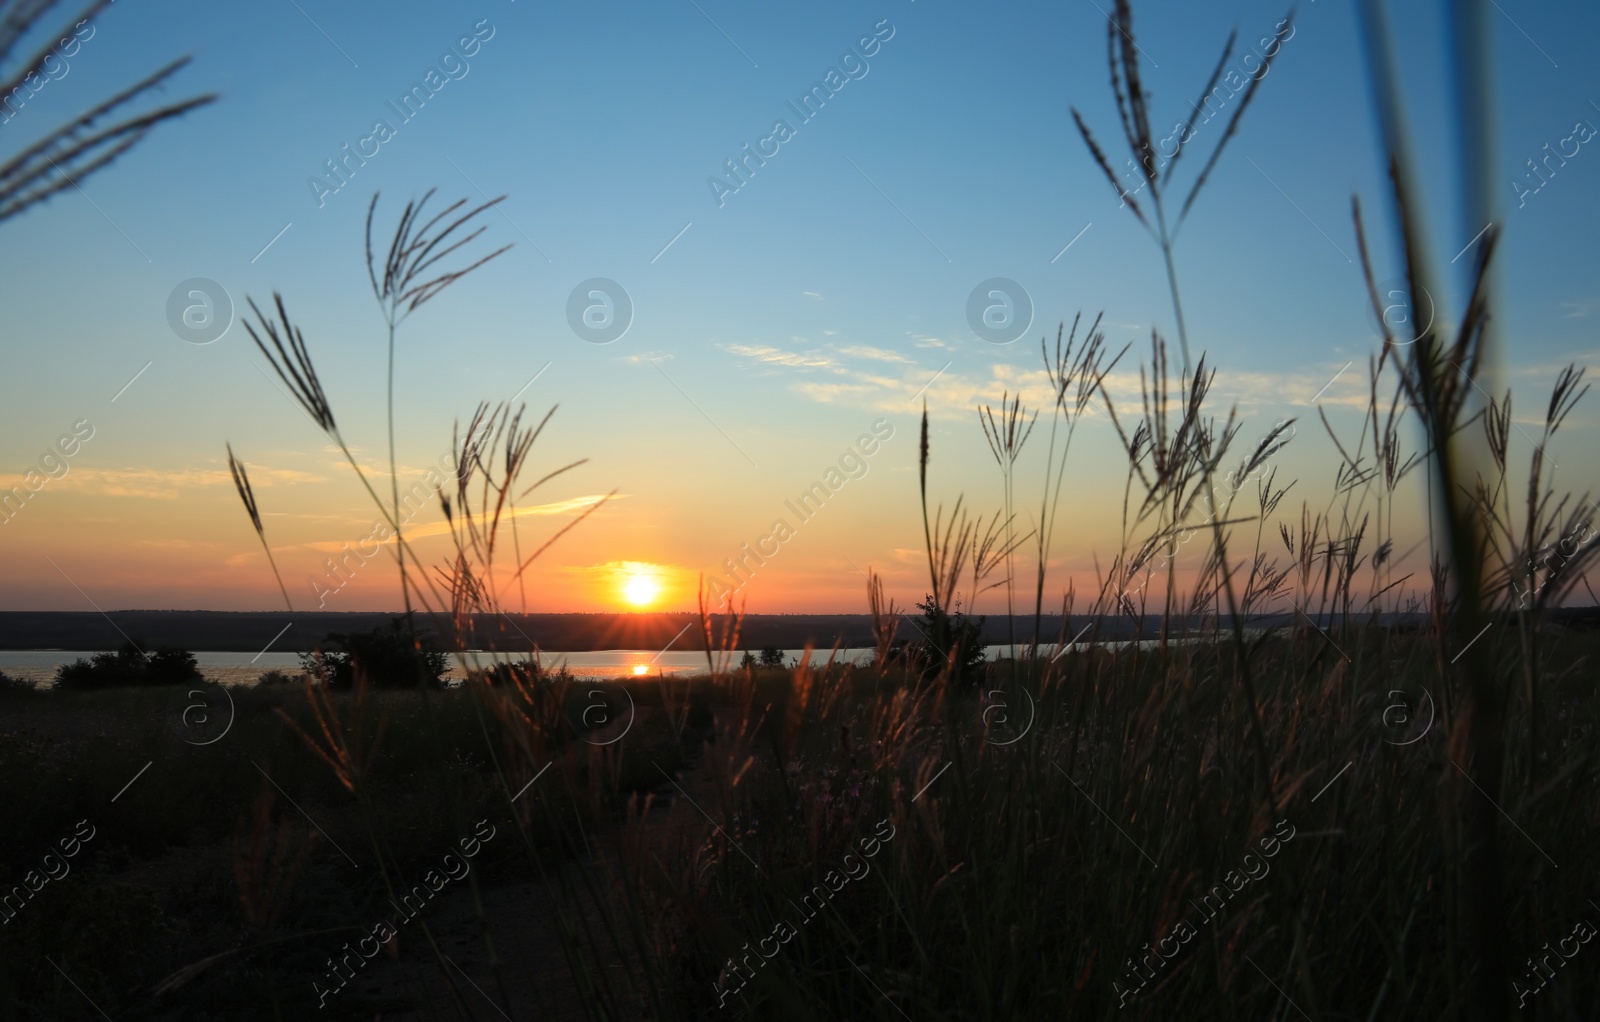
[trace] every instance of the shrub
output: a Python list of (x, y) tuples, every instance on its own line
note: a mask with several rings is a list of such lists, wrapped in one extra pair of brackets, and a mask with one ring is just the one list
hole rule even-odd
[(916, 605), (925, 612), (920, 627), (924, 640), (918, 650), (927, 676), (934, 676), (952, 664), (952, 680), (966, 685), (981, 679), (982, 665), (986, 658), (986, 643), (982, 636), (985, 617), (972, 618), (957, 608), (952, 614), (939, 606), (931, 595)]
[(159, 646), (146, 653), (140, 643), (131, 640), (115, 652), (101, 652), (86, 660), (81, 658), (69, 664), (62, 664), (57, 668), (56, 681), (60, 688), (79, 690), (147, 685), (177, 685), (204, 680), (193, 654), (179, 647)]
[(380, 688), (413, 688), (423, 684), (437, 688), (444, 687), (443, 678), (450, 668), (449, 658), (431, 635), (413, 633), (396, 618), (387, 629), (379, 628), (363, 633), (329, 633), (323, 640), (324, 646), (332, 644), (340, 648), (299, 655), (306, 672), (316, 675), (324, 672), (329, 683), (337, 689), (352, 688), (358, 670), (363, 673), (368, 684)]
[(24, 679), (14, 678), (0, 671), (0, 695), (21, 694), (31, 694), (39, 691), (33, 683)]
[(760, 655), (760, 666), (765, 667), (776, 667), (780, 668), (784, 666), (784, 660), (783, 651), (777, 647), (769, 646), (762, 649)]

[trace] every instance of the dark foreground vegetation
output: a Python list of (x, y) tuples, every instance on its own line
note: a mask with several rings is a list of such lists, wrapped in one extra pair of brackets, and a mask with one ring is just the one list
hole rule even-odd
[[(472, 885), (528, 874), (528, 863), (557, 861), (581, 849), (584, 831), (600, 831), (632, 792), (660, 785), (658, 767), (677, 771), (691, 745), (670, 731), (656, 691), (642, 687), (632, 695), (640, 709), (627, 737), (604, 760), (584, 756), (597, 719), (621, 715), (628, 698), (618, 690), (592, 694), (562, 680), (515, 705), (541, 737), (528, 751), (556, 764), (513, 821), (505, 784), (526, 782), (496, 770), (496, 748), (483, 742), (491, 711), (471, 690), (348, 692), (271, 682), (228, 690), (213, 684), (84, 692), (0, 683), (0, 790), (6, 791), (6, 823), (0, 837), (0, 1017), (27, 1019), (99, 1018), (65, 977), (115, 1018), (228, 1019), (304, 1018), (319, 998), (306, 996), (332, 953), (391, 911), (383, 907), (401, 878), (422, 878), (482, 820), (506, 834), (482, 853)], [(384, 1005), (347, 995), (333, 1017), (370, 1017)], [(683, 720), (705, 716), (703, 695)]]
[[(536, 1018), (564, 997), (601, 1018), (730, 1018), (872, 1018), (895, 1006), (914, 1018), (1176, 1017), (1291, 1018), (1290, 998), (1314, 1019), (1439, 1017), (1462, 993), (1449, 967), (1460, 892), (1460, 820), (1439, 814), (1440, 788), (1469, 786), (1458, 741), (1462, 693), (1438, 681), (1439, 637), (1357, 629), (1325, 635), (1310, 625), (1265, 639), (1253, 651), (1256, 710), (1234, 685), (1235, 655), (1225, 644), (1066, 654), (1048, 665), (991, 664), (988, 681), (968, 693), (869, 670), (754, 669), (710, 677), (588, 686), (512, 672), (450, 691), (314, 693), (289, 684), (171, 697), (164, 690), (7, 692), (0, 773), (10, 825), (0, 833), (7, 885), (0, 942), (14, 1018), (98, 1018), (63, 974), (114, 1018), (257, 1019), (318, 1017), (375, 1018), (499, 1017), (470, 984), (417, 981), (432, 962), (430, 905), (366, 966), (358, 942), (417, 884), (436, 875), (443, 899), (493, 904), (518, 884), (549, 891), (545, 926), (565, 944), (514, 952), (514, 924), (487, 923), (474, 941), (440, 949), (514, 1018)], [(1598, 923), (1592, 865), (1600, 859), (1592, 634), (1549, 632), (1537, 707), (1514, 700), (1505, 797), (1510, 949), (1535, 1018), (1593, 1018), (1600, 1009), (1600, 973), (1584, 967), (1574, 928)], [(1259, 726), (1271, 743), (1270, 801), (1248, 798), (1264, 766), (1240, 738)], [(459, 847), (480, 820), (498, 832), (468, 864)], [(1512, 673), (1516, 645), (1497, 638), (1478, 652)], [(650, 807), (674, 800), (693, 825), (672, 828)], [(562, 990), (535, 992), (517, 978), (555, 970)], [(348, 941), (351, 972), (333, 970)]]

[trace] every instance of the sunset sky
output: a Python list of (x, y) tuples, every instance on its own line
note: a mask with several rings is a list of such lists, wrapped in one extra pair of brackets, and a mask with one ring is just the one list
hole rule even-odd
[[(314, 595), (330, 556), (370, 535), (378, 515), (341, 456), (285, 395), (241, 325), (247, 299), (285, 295), (356, 455), (386, 481), (385, 328), (363, 266), (363, 221), (374, 190), (384, 239), (406, 201), (437, 185), (436, 205), (508, 194), (472, 251), (515, 246), (417, 312), (399, 330), (396, 404), (403, 486), (420, 479), (479, 401), (521, 400), (535, 417), (560, 404), (535, 449), (530, 479), (579, 457), (589, 462), (542, 487), (517, 525), (526, 550), (613, 489), (617, 496), (551, 548), (527, 578), (527, 610), (687, 609), (696, 581), (787, 520), (794, 532), (743, 589), (751, 612), (863, 612), (869, 565), (904, 606), (927, 590), (917, 492), (917, 435), (922, 396), (932, 419), (930, 491), (992, 514), (1001, 479), (974, 410), (1020, 388), (1030, 408), (1046, 396), (1038, 341), (1078, 313), (1101, 314), (1112, 349), (1134, 342), (1111, 382), (1121, 408), (1133, 411), (1152, 326), (1177, 343), (1161, 253), (1106, 183), (1071, 123), (1073, 105), (1122, 164), (1105, 59), (1106, 2), (975, 5), (924, 0), (778, 5), (685, 0), (647, 4), (331, 4), (318, 0), (238, 6), (175, 1), (112, 7), (58, 75), (0, 123), (0, 159), (179, 54), (195, 56), (161, 99), (218, 91), (220, 101), (160, 129), (114, 167), (0, 227), (0, 490), (16, 486), (77, 423), (82, 447), (0, 527), (0, 609), (280, 608), (283, 601), (229, 478), (224, 442), (248, 465), (272, 545), (296, 609), (383, 610), (400, 604), (392, 560), (375, 558), (331, 597)], [(1353, 5), (1308, 1), (1182, 232), (1176, 258), (1192, 345), (1216, 366), (1215, 413), (1237, 402), (1248, 444), (1285, 416), (1300, 416), (1279, 477), (1300, 479), (1285, 508), (1326, 506), (1335, 459), (1311, 399), (1353, 437), (1378, 336), (1367, 307), (1350, 219), (1351, 194), (1361, 196), (1380, 279), (1400, 275)], [(1600, 138), (1588, 143), (1534, 194), (1517, 195), (1529, 161), (1600, 116), (1600, 10), (1590, 3), (1506, 3), (1494, 14), (1504, 373), (1529, 436), (1560, 364), (1595, 365), (1600, 322)], [(1458, 310), (1476, 233), (1461, 218), (1445, 42), (1433, 4), (1406, 4), (1394, 20), (1437, 263), (1449, 272), (1442, 309)], [(1187, 117), (1230, 29), (1241, 33), (1233, 65), (1286, 16), (1277, 2), (1167, 3), (1136, 7), (1156, 125)], [(1073, 443), (1050, 605), (1071, 577), (1082, 593), (1117, 550), (1126, 465), (1104, 413), (1093, 413)], [(194, 277), (217, 282), (234, 308), (232, 326), (213, 344), (190, 343), (168, 326), (168, 297)], [(993, 344), (968, 325), (968, 295), (991, 277), (1020, 283), (1035, 311), (1020, 340)], [(620, 283), (634, 310), (627, 332), (606, 344), (581, 338), (568, 321), (569, 295), (592, 277)], [(1600, 489), (1596, 403), (1585, 403), (1551, 449), (1562, 488)], [(1031, 529), (1048, 437), (1036, 431), (1017, 468), (1020, 531)], [(382, 122), (389, 135), (335, 192), (326, 166)], [(845, 481), (808, 522), (786, 507), (842, 460)], [(738, 188), (724, 164), (761, 145), (781, 119), (792, 132)], [(849, 74), (808, 122), (791, 107), (833, 67)], [(441, 558), (447, 550), (435, 501), (415, 520), (421, 553)], [(405, 121), (394, 107), (432, 68), (443, 86)], [(1413, 487), (1394, 539), (1402, 551), (1425, 534)], [(1224, 121), (1205, 125), (1176, 180), (1190, 182)], [(880, 443), (870, 456), (846, 453), (876, 426)], [(1514, 434), (1513, 458), (1525, 464), (1532, 441)], [(443, 56), (477, 31), (471, 57)], [(872, 56), (840, 58), (869, 36)]]

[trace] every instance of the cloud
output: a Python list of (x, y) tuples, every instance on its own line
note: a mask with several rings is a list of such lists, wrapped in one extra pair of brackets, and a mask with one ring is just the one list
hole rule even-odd
[[(1314, 414), (1316, 406), (1339, 407), (1365, 411), (1369, 407), (1370, 381), (1365, 365), (1358, 362), (1345, 368), (1342, 364), (1290, 372), (1229, 372), (1225, 378), (1220, 371), (1212, 394), (1224, 404), (1291, 406), (1302, 408), (1305, 414)], [(1380, 395), (1385, 391), (1380, 384)]]
[[(978, 365), (960, 365), (953, 358), (921, 362), (898, 351), (870, 345), (839, 345), (830, 352), (790, 350), (769, 345), (740, 344), (724, 346), (731, 354), (775, 365), (824, 370), (833, 376), (794, 379), (790, 391), (820, 404), (848, 405), (891, 414), (914, 414), (925, 395), (931, 417), (948, 421), (967, 417), (981, 404), (997, 405), (1005, 394), (1021, 394), (1024, 407), (1047, 411), (1054, 400), (1052, 383), (1042, 368), (1025, 368), (1007, 361), (991, 362), (994, 355), (1022, 357), (1022, 349), (985, 347)], [(1314, 413), (1315, 408), (1365, 410), (1371, 393), (1365, 359), (1318, 362), (1287, 370), (1220, 369), (1215, 376), (1206, 405), (1212, 414), (1224, 415), (1235, 405), (1247, 417), (1256, 409), (1289, 410), (1291, 415)], [(1139, 364), (1126, 358), (1104, 379), (1120, 417), (1141, 417), (1143, 387)], [(908, 334), (914, 346), (949, 350), (958, 347), (942, 338)], [(1172, 363), (1168, 397), (1181, 404), (1181, 371)], [(1104, 416), (1103, 399), (1097, 396), (1091, 403), (1092, 414)], [(1392, 391), (1393, 380), (1386, 380), (1379, 392)]]
[(363, 536), (356, 540), (347, 540), (342, 542), (326, 541), (318, 541), (301, 544), (297, 546), (281, 546), (274, 548), (281, 552), (294, 549), (305, 549), (328, 553), (338, 553), (349, 547), (356, 547), (365, 542), (381, 546), (386, 542), (378, 539), (374, 536)]
[(915, 364), (913, 360), (897, 352), (870, 346), (857, 345), (842, 347), (837, 349), (841, 355), (893, 363)]
[[(148, 469), (110, 469), (71, 465), (67, 474), (51, 482), (51, 486), (100, 495), (166, 500), (177, 500), (185, 489), (208, 487), (233, 487), (231, 473), (221, 470), (187, 469), (176, 470)], [(325, 481), (326, 476), (290, 469), (257, 468), (249, 469), (252, 487), (259, 489), (274, 485)], [(25, 474), (0, 474), (0, 490), (22, 483)]]
[[(500, 516), (500, 521), (503, 525), (513, 518), (559, 515), (583, 511), (608, 499), (605, 494), (591, 494), (543, 504), (516, 508), (512, 511), (505, 511)], [(407, 540), (450, 534), (450, 522), (436, 521), (417, 526), (403, 526)], [(624, 498), (627, 494), (615, 494), (608, 498), (612, 501)]]
[[(394, 537), (380, 515), (362, 525), (356, 524), (349, 538), (339, 541), (314, 541), (291, 546), (274, 547), (281, 550), (306, 549), (322, 552), (337, 553), (348, 547), (356, 547), (362, 544), (384, 546), (394, 543)], [(533, 516), (551, 516), (583, 511), (607, 499), (605, 495), (593, 494), (543, 504), (520, 507), (502, 512), (500, 519), (502, 527), (512, 519)], [(451, 534), (451, 523), (441, 520), (417, 524), (401, 523), (408, 543), (421, 539)], [(614, 494), (610, 500), (622, 499), (627, 494)], [(458, 514), (457, 526), (461, 525)]]
[(597, 564), (585, 565), (565, 565), (557, 569), (565, 573), (603, 577), (618, 580), (637, 575), (642, 575), (662, 579), (685, 577), (694, 577), (694, 573), (685, 568), (648, 561), (613, 560)]
[(350, 513), (330, 514), (317, 514), (279, 511), (260, 510), (260, 514), (262, 518), (273, 517), (279, 517), (310, 521), (331, 521), (343, 523), (359, 523), (361, 519), (360, 515)]
[(802, 295), (814, 301), (819, 302), (823, 300), (823, 296), (821, 293), (812, 291), (803, 291)]
[(1024, 405), (1037, 407), (1050, 400), (1051, 386), (1043, 369), (1024, 370), (1003, 362), (989, 366), (987, 378), (970, 374), (949, 358), (938, 364), (923, 364), (880, 348), (841, 349), (858, 354), (871, 351), (883, 365), (873, 369), (851, 369), (846, 380), (798, 380), (791, 389), (819, 403), (853, 405), (892, 414), (913, 414), (920, 409), (921, 398), (926, 396), (930, 417), (945, 420), (966, 419), (979, 404), (998, 404), (1005, 392), (1022, 393)]
[(1537, 387), (1547, 388), (1553, 384), (1557, 376), (1570, 364), (1574, 364), (1581, 368), (1595, 369), (1594, 353), (1590, 351), (1581, 351), (1553, 361), (1536, 363), (1526, 363), (1500, 367), (1499, 372), (1505, 376), (1535, 380)]
[(842, 365), (820, 352), (800, 353), (762, 345), (733, 344), (722, 346), (730, 353), (738, 356), (756, 359), (761, 362), (800, 368), (820, 368), (838, 372), (846, 371)]
[[(947, 421), (968, 418), (979, 405), (998, 405), (1004, 395), (1021, 395), (1025, 409), (1049, 410), (1053, 387), (1044, 370), (1023, 368), (1004, 361), (979, 368), (950, 361), (942, 371), (938, 364), (919, 364), (906, 357), (887, 358), (876, 370), (851, 369), (841, 379), (797, 380), (791, 390), (821, 404), (853, 405), (892, 414), (914, 414), (926, 396), (930, 417)], [(1207, 409), (1223, 417), (1236, 404), (1245, 416), (1263, 407), (1298, 415), (1313, 414), (1317, 405), (1330, 409), (1366, 410), (1370, 394), (1365, 362), (1315, 364), (1290, 371), (1218, 371), (1207, 399)], [(1120, 417), (1127, 419), (1142, 416), (1142, 386), (1138, 365), (1125, 361), (1104, 379)], [(1181, 374), (1175, 364), (1169, 382), (1169, 398), (1174, 402), (1172, 415), (1179, 414)], [(1097, 396), (1090, 404), (1090, 417), (1105, 417), (1103, 398)], [(847, 348), (840, 352), (861, 356), (877, 349)]]

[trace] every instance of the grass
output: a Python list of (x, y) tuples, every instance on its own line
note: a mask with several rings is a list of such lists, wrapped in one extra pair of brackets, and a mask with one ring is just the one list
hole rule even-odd
[[(0, 750), (0, 780), (9, 796), (0, 849), (8, 892), (84, 819), (96, 830), (62, 876), (11, 907), (0, 935), (10, 995), (40, 1018), (75, 1018), (85, 1006), (60, 999), (60, 976), (40, 955), (52, 958), (100, 1005), (118, 1017), (197, 1018), (274, 1018), (259, 951), (224, 959), (161, 997), (151, 995), (160, 980), (221, 951), (270, 946), (285, 1015), (323, 967), (311, 934), (379, 918), (386, 891), (380, 872), (418, 876), (471, 830), (471, 818), (507, 822), (506, 792), (497, 791), (492, 750), (485, 748), (481, 705), (467, 688), (438, 693), (384, 692), (362, 701), (355, 693), (329, 698), (352, 741), (365, 714), (367, 734), (382, 732), (364, 775), (362, 803), (295, 731), (320, 734), (312, 707), (297, 686), (276, 685), (233, 691), (233, 727), (214, 745), (190, 745), (180, 717), (187, 694), (158, 688), (83, 692), (0, 692), (6, 735)], [(542, 795), (553, 816), (590, 827), (618, 811), (628, 792), (656, 786), (655, 762), (675, 770), (684, 750), (648, 691), (638, 693), (639, 719), (610, 762), (589, 759), (588, 694), (572, 684), (558, 684), (548, 729), (566, 786)], [(577, 853), (566, 829), (551, 827), (539, 815), (524, 829), (531, 850), (553, 862)], [(606, 784), (591, 783), (590, 772), (604, 767)]]
[[(1465, 784), (1446, 738), (1458, 722), (1441, 718), (1422, 739), (1396, 725), (1398, 696), (1436, 684), (1430, 638), (1361, 630), (1338, 633), (1348, 663), (1316, 632), (1270, 639), (1257, 650), (1261, 724), (1274, 741), (1275, 813), (1253, 788), (1252, 753), (1238, 741), (1251, 719), (1225, 648), (1185, 646), (1166, 653), (1069, 654), (1030, 679), (1039, 710), (1026, 734), (1009, 746), (973, 696), (936, 696), (916, 706), (908, 688), (846, 672), (818, 682), (805, 709), (783, 718), (798, 725), (764, 765), (717, 789), (732, 825), (679, 852), (673, 866), (640, 864), (642, 889), (658, 899), (645, 936), (679, 964), (666, 999), (684, 1019), (709, 1015), (751, 943), (792, 909), (881, 817), (897, 832), (865, 883), (850, 883), (781, 955), (752, 962), (754, 976), (732, 1000), (756, 1018), (856, 1018), (891, 1014), (885, 998), (913, 1018), (1117, 1017), (1125, 1000), (1134, 1017), (1288, 1018), (1286, 994), (1313, 1017), (1446, 1017), (1461, 1010), (1461, 978), (1449, 968), (1454, 928), (1452, 853), (1459, 827), (1439, 827), (1438, 788)], [(1521, 792), (1505, 808), (1527, 837), (1507, 846), (1513, 945), (1534, 954), (1550, 933), (1568, 931), (1593, 889), (1580, 864), (1596, 861), (1595, 800), (1587, 785), (1565, 783)], [(1226, 877), (1281, 819), (1295, 831), (1260, 882), (1251, 882), (1170, 966), (1151, 965), (1152, 979), (1129, 967), (1199, 911), (1190, 904)], [(1565, 781), (1592, 775), (1595, 731), (1591, 687), (1571, 670), (1551, 694), (1567, 708), (1546, 767)], [(1561, 995), (1576, 1018), (1592, 1015), (1600, 990), (1573, 970)], [(1570, 667), (1593, 655), (1593, 636), (1550, 641)], [(1511, 760), (1522, 765), (1535, 752), (1524, 741), (1511, 743)], [(854, 778), (861, 797), (831, 803)]]
[[(3, 860), (26, 863), (83, 817), (99, 828), (82, 872), (52, 883), (0, 933), (9, 961), (34, 964), (41, 948), (117, 1018), (267, 1018), (302, 1013), (329, 940), (311, 935), (380, 919), (386, 892), (372, 868), (378, 846), (395, 877), (414, 878), (460, 837), (452, 817), (489, 818), (527, 837), (473, 874), (486, 900), (515, 879), (545, 877), (570, 915), (573, 985), (590, 991), (593, 1017), (706, 1018), (728, 988), (727, 1011), (782, 1018), (872, 1017), (886, 996), (913, 1018), (1122, 1017), (1123, 990), (1133, 1017), (1293, 1017), (1277, 987), (1313, 1017), (1404, 1018), (1461, 1008), (1461, 980), (1451, 972), (1459, 820), (1439, 820), (1439, 788), (1466, 785), (1449, 738), (1460, 726), (1437, 676), (1437, 634), (1335, 624), (1326, 638), (1309, 624), (1268, 637), (1256, 649), (1263, 729), (1274, 739), (1277, 814), (1253, 790), (1252, 752), (1238, 741), (1249, 720), (1225, 643), (1079, 652), (1019, 665), (1036, 713), (992, 714), (983, 693), (918, 685), (917, 677), (840, 667), (625, 684), (640, 717), (624, 739), (604, 748), (569, 739), (514, 819), (496, 773), (480, 724), (482, 689), (373, 693), (367, 710), (388, 718), (363, 805), (273, 714), (280, 709), (315, 734), (305, 697), (285, 686), (237, 693), (238, 719), (223, 748), (194, 748), (175, 738), (160, 690), (14, 696), (1, 775), (14, 815)], [(1595, 893), (1582, 865), (1597, 860), (1593, 691), (1594, 632), (1547, 631), (1537, 751), (1525, 706), (1507, 748), (1512, 774), (1526, 777), (1537, 759), (1546, 780), (1505, 802), (1511, 945), (1530, 955), (1570, 931)], [(80, 1017), (49, 966), (10, 970), (11, 985), (47, 1017)], [(1539, 996), (1548, 1017), (1589, 1017), (1600, 994), (1591, 974), (1572, 969)], [(715, 822), (670, 831), (644, 808), (666, 789), (657, 769), (675, 776)], [(1190, 922), (1197, 935), (1142, 984), (1128, 962)], [(610, 865), (612, 885), (585, 886), (551, 876), (556, 862), (598, 855)], [(155, 999), (153, 981), (226, 949), (252, 947)], [(695, 701), (717, 713), (714, 744), (674, 740)], [(748, 984), (731, 967), (785, 921), (796, 933), (772, 959), (752, 958)], [(365, 868), (354, 868), (262, 779), (253, 760)], [(258, 797), (271, 805), (271, 839), (289, 850), (255, 854), (250, 823)], [(1211, 921), (1193, 904), (1232, 872), (1241, 889)], [(243, 890), (283, 889), (272, 918), (251, 919)], [(1294, 833), (1271, 857), (1247, 854), (1283, 820)], [(587, 692), (564, 692), (569, 734), (579, 733)], [(156, 763), (114, 805), (107, 800), (150, 760)], [(1495, 643), (1496, 666), (1514, 664), (1517, 646)], [(861, 856), (884, 819), (894, 836)], [(62, 739), (93, 743), (93, 755), (57, 747)], [(1437, 716), (1421, 726), (1426, 691)], [(336, 696), (348, 722), (357, 699)], [(335, 1005), (349, 1018), (371, 1003)]]
[[(735, 669), (742, 615), (699, 609), (707, 674), (586, 689), (527, 665), (480, 673), (456, 690), (333, 692), (317, 678), (240, 693), (226, 745), (196, 747), (173, 737), (171, 696), (150, 692), (40, 693), (0, 685), (8, 729), (0, 770), (17, 825), (0, 838), (11, 881), (84, 818), (100, 829), (77, 874), (50, 883), (1, 933), (5, 1009), (20, 1018), (89, 1018), (88, 998), (123, 1017), (283, 1019), (312, 1011), (329, 949), (362, 929), (484, 819), (510, 834), (451, 895), (468, 933), (452, 937), (442, 909), (394, 944), (390, 986), (377, 964), (325, 1008), (332, 1017), (837, 1018), (1472, 1018), (1600, 1016), (1600, 970), (1568, 967), (1563, 937), (1600, 919), (1595, 662), (1600, 635), (1555, 622), (1599, 551), (1589, 497), (1558, 490), (1544, 454), (1587, 389), (1575, 367), (1553, 381), (1540, 443), (1524, 469), (1510, 453), (1511, 395), (1475, 401), (1479, 368), (1491, 350), (1493, 231), (1484, 236), (1457, 326), (1386, 338), (1368, 364), (1369, 403), (1353, 437), (1318, 415), (1339, 453), (1326, 503), (1288, 502), (1297, 480), (1278, 481), (1295, 423), (1278, 422), (1244, 446), (1237, 414), (1212, 409), (1215, 365), (1189, 355), (1173, 240), (1260, 82), (1253, 81), (1172, 220), (1165, 199), (1173, 166), (1156, 167), (1129, 3), (1118, 0), (1107, 31), (1113, 96), (1151, 211), (1128, 202), (1162, 249), (1183, 356), (1177, 371), (1154, 332), (1136, 394), (1113, 393), (1100, 321), (1040, 351), (1052, 397), (1037, 411), (1008, 394), (978, 415), (1001, 475), (995, 513), (963, 495), (942, 504), (925, 413), (918, 459), (920, 495), (931, 613), (952, 614), (996, 586), (1035, 628), (975, 686), (963, 683), (963, 650), (910, 666), (891, 656), (905, 617), (869, 569), (866, 597), (879, 656), (873, 665)], [(524, 408), (479, 406), (456, 435), (457, 475), (442, 491), (452, 554), (429, 572), (400, 531), (396, 483), (385, 502), (345, 447), (302, 330), (281, 297), (246, 326), (285, 384), (351, 463), (395, 538), (404, 604), (441, 624), (501, 615), (560, 531), (524, 555), (514, 504), (574, 464), (522, 482), (550, 416), (524, 427)], [(1079, 419), (1103, 411), (1127, 460), (1121, 539), (1090, 590), (1050, 588), (1061, 494)], [(1440, 294), (1427, 253), (1381, 5), (1361, 6), (1412, 291)], [(418, 203), (403, 214), (377, 294), (392, 332), (404, 310), (471, 272), (434, 270)], [(1395, 502), (1407, 478), (1425, 483), (1433, 503), (1427, 572), (1397, 575)], [(1092, 622), (1079, 636), (1038, 634), (1044, 603)], [(1102, 643), (1118, 617), (1159, 626), (1152, 645)], [(237, 489), (264, 550), (272, 550), (244, 467), (229, 452)], [(1360, 205), (1352, 204), (1362, 269), (1381, 322)], [(1073, 111), (1093, 160), (1117, 183), (1083, 115)], [(1039, 499), (1035, 530), (1018, 536), (1017, 508)], [(496, 910), (535, 889), (526, 919)], [(1421, 626), (1391, 625), (1398, 612), (1422, 613)]]

